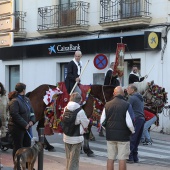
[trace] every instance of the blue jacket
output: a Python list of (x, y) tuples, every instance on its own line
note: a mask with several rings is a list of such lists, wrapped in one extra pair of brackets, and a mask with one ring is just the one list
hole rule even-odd
[(144, 101), (142, 95), (139, 93), (137, 92), (135, 93), (129, 97), (128, 101), (132, 106), (135, 116), (135, 118), (140, 118), (145, 119), (144, 116)]

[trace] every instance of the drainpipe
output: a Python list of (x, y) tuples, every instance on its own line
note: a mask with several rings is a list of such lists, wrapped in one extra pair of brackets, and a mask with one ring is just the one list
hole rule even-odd
[(164, 30), (162, 32), (162, 38), (164, 42), (164, 45), (162, 49), (161, 56), (162, 72), (162, 87), (163, 85), (163, 64), (164, 54), (167, 46), (168, 38), (167, 38), (169, 30), (170, 30), (170, 26), (166, 26)]
[[(162, 38), (164, 42), (164, 43), (161, 53), (161, 57), (162, 71), (162, 88), (163, 86), (163, 78), (164, 80), (163, 75), (164, 77), (163, 70), (163, 64), (164, 54), (167, 46), (168, 38), (167, 38), (169, 30), (170, 30), (170, 26), (166, 26), (162, 31)], [(161, 133), (165, 134), (164, 133), (163, 129), (164, 131), (163, 123), (163, 117), (162, 120), (162, 128), (160, 132)]]

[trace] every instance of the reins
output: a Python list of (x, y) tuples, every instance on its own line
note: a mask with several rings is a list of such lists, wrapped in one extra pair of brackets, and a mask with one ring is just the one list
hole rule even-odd
[(102, 84), (102, 93), (104, 98), (105, 104), (107, 102), (105, 97), (104, 90), (103, 86), (104, 87)]

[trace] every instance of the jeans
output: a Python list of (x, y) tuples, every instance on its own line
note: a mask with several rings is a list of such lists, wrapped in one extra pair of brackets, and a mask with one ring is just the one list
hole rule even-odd
[(145, 121), (143, 118), (136, 118), (135, 123), (135, 133), (131, 135), (130, 140), (130, 151), (129, 160), (136, 161), (134, 162), (138, 161), (138, 146), (140, 142), (141, 136), (142, 134)]
[(151, 125), (154, 124), (157, 119), (157, 117), (155, 116), (149, 120), (145, 122), (143, 132), (141, 138), (141, 142), (146, 142), (144, 141), (148, 142), (151, 142), (151, 138), (148, 130)]

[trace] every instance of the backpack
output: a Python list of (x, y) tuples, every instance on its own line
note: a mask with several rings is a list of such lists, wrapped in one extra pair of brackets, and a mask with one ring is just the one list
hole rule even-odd
[(77, 116), (77, 113), (82, 109), (81, 107), (73, 111), (71, 111), (66, 108), (66, 109), (63, 115), (62, 121), (62, 125), (63, 133), (68, 136), (81, 136), (80, 133), (80, 123), (79, 125), (75, 125), (75, 121)]

